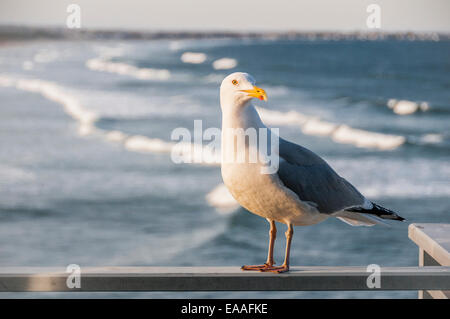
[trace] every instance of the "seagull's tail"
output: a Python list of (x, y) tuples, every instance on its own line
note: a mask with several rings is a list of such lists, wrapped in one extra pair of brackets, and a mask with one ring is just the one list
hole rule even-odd
[(350, 225), (355, 226), (372, 226), (378, 224), (386, 226), (391, 226), (383, 221), (386, 220), (394, 220), (403, 221), (404, 219), (394, 212), (390, 210), (378, 205), (374, 203), (371, 203), (372, 205), (371, 209), (362, 207), (361, 206), (348, 208), (342, 211), (338, 212), (333, 215), (342, 221)]
[(346, 211), (371, 215), (375, 217), (383, 219), (392, 220), (404, 221), (405, 219), (393, 211), (385, 208), (372, 202), (372, 208), (369, 209), (361, 207), (354, 207), (346, 209)]

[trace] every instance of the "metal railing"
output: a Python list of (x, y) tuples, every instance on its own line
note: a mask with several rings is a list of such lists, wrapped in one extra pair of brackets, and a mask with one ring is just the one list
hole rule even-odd
[(234, 267), (86, 267), (75, 269), (37, 267), (8, 267), (0, 268), (0, 292), (63, 292), (74, 291), (95, 292), (154, 291), (295, 291), (392, 290), (419, 290), (419, 298), (448, 298), (448, 290), (450, 290), (450, 259), (446, 244), (450, 244), (450, 225), (440, 224), (412, 224), (409, 228), (409, 237), (420, 246), (420, 264), (416, 267), (361, 267), (357, 266), (327, 267), (291, 267), (290, 272), (280, 274), (243, 271), (238, 266)]

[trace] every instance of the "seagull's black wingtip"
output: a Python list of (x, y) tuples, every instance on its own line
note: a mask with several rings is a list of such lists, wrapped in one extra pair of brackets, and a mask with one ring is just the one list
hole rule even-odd
[(346, 208), (347, 211), (363, 213), (377, 216), (378, 217), (384, 219), (395, 220), (400, 221), (402, 222), (406, 220), (406, 219), (398, 215), (398, 214), (391, 210), (385, 208), (379, 205), (372, 202), (373, 206), (371, 209), (366, 209), (362, 207), (355, 207), (347, 209)]

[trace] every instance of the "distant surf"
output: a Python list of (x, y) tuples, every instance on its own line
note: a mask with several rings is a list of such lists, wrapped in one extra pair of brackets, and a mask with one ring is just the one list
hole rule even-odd
[(426, 102), (417, 102), (405, 100), (389, 99), (387, 103), (387, 105), (395, 114), (402, 115), (407, 115), (415, 113), (419, 111), (424, 112), (428, 111), (430, 108), (429, 104)]
[(181, 56), (180, 58), (182, 62), (192, 64), (201, 64), (205, 62), (207, 58), (207, 55), (201, 52), (184, 52)]
[(310, 116), (294, 111), (282, 112), (270, 110), (259, 107), (257, 109), (265, 123), (269, 125), (282, 125), (299, 126), (304, 134), (330, 137), (335, 142), (346, 144), (351, 144), (357, 147), (368, 148), (373, 148), (381, 150), (392, 150), (397, 148), (406, 142), (406, 137), (402, 136), (368, 131), (354, 128), (344, 124), (338, 124), (324, 121), (315, 116)]
[(87, 61), (86, 64), (87, 68), (96, 71), (106, 72), (113, 73), (130, 76), (142, 80), (168, 80), (171, 76), (170, 71), (165, 69), (141, 68), (135, 67), (135, 66), (120, 62), (112, 62), (105, 58), (94, 58)]
[[(220, 165), (220, 154), (215, 154), (207, 147), (190, 143), (180, 143), (139, 135), (130, 135), (117, 130), (106, 130), (100, 129), (94, 125), (100, 118), (96, 113), (83, 107), (75, 97), (67, 93), (64, 88), (54, 83), (38, 79), (24, 79), (1, 75), (0, 80), (0, 86), (7, 87), (13, 87), (20, 90), (40, 94), (46, 98), (61, 105), (66, 113), (79, 123), (78, 132), (81, 136), (94, 135), (102, 138), (107, 141), (121, 144), (126, 150), (145, 153), (175, 153), (181, 158), (197, 164), (208, 165)], [(352, 144), (359, 147), (377, 148), (383, 150), (393, 149), (405, 143), (406, 138), (402, 136), (395, 136), (355, 129), (348, 126), (335, 124), (323, 121), (315, 117), (308, 116), (295, 111), (283, 112), (269, 110), (258, 107), (259, 112), (266, 123), (274, 125), (292, 125), (301, 127), (303, 132), (308, 134), (331, 137), (334, 141)], [(223, 184), (220, 184), (206, 195), (206, 201), (221, 213), (228, 214), (238, 208), (239, 206)], [(417, 185), (409, 190), (403, 184), (397, 185), (398, 189), (390, 182), (391, 188), (386, 190), (384, 184), (379, 186), (367, 186), (366, 193), (371, 196), (402, 195), (412, 196), (419, 192)], [(442, 142), (442, 138), (438, 135), (427, 134), (415, 142), (419, 143), (437, 143)], [(443, 192), (442, 186), (428, 191), (435, 195)], [(449, 193), (447, 187), (443, 194)], [(429, 190), (431, 186), (423, 185)], [(201, 150), (200, 154), (194, 150)]]
[(95, 124), (100, 118), (98, 114), (83, 107), (75, 97), (66, 92), (64, 88), (52, 82), (36, 79), (18, 79), (11, 77), (0, 75), (0, 86), (7, 87), (13, 87), (20, 90), (41, 94), (42, 96), (61, 105), (66, 113), (79, 123), (78, 134), (82, 136), (91, 135), (99, 136), (108, 141), (122, 144), (126, 150), (145, 153), (174, 153), (182, 160), (187, 162), (198, 163), (205, 165), (216, 165), (220, 164), (220, 154), (215, 154), (211, 149), (206, 146), (180, 142), (165, 141), (161, 139), (138, 135), (130, 135), (117, 130), (105, 130), (98, 128)]
[(213, 68), (217, 70), (223, 70), (235, 68), (238, 64), (237, 60), (232, 58), (221, 58), (216, 60), (215, 60), (212, 65), (213, 65)]
[[(130, 135), (116, 130), (112, 131), (102, 130), (95, 126), (95, 122), (100, 118), (98, 114), (83, 107), (75, 97), (65, 92), (64, 88), (54, 83), (38, 79), (18, 79), (6, 76), (0, 76), (0, 86), (11, 86), (21, 90), (38, 93), (49, 99), (62, 105), (66, 113), (79, 122), (79, 135), (86, 135), (93, 134), (102, 135), (107, 141), (122, 143), (125, 148), (131, 151), (145, 152), (170, 153), (173, 147), (177, 146), (176, 152), (183, 157), (196, 158), (195, 162), (209, 165), (220, 164), (219, 156), (213, 154), (206, 146), (201, 146), (202, 154), (194, 154), (190, 146), (140, 135)], [(387, 151), (395, 149), (407, 142), (420, 145), (441, 143), (443, 139), (440, 135), (427, 134), (418, 138), (409, 138), (402, 136), (368, 131), (351, 127), (347, 125), (328, 122), (314, 116), (306, 115), (296, 111), (281, 112), (257, 107), (262, 119), (267, 125), (298, 126), (304, 134), (329, 137), (337, 143), (350, 144), (357, 147), (377, 149)]]

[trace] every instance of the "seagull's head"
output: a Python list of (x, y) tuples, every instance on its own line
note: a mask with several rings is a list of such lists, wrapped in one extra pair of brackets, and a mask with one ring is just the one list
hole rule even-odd
[(230, 106), (239, 107), (247, 105), (249, 101), (253, 98), (257, 98), (261, 100), (267, 101), (267, 96), (265, 91), (255, 85), (255, 80), (252, 76), (247, 73), (240, 72), (236, 72), (229, 75), (223, 80), (220, 89), (220, 97), (222, 109), (225, 106), (232, 107)]

